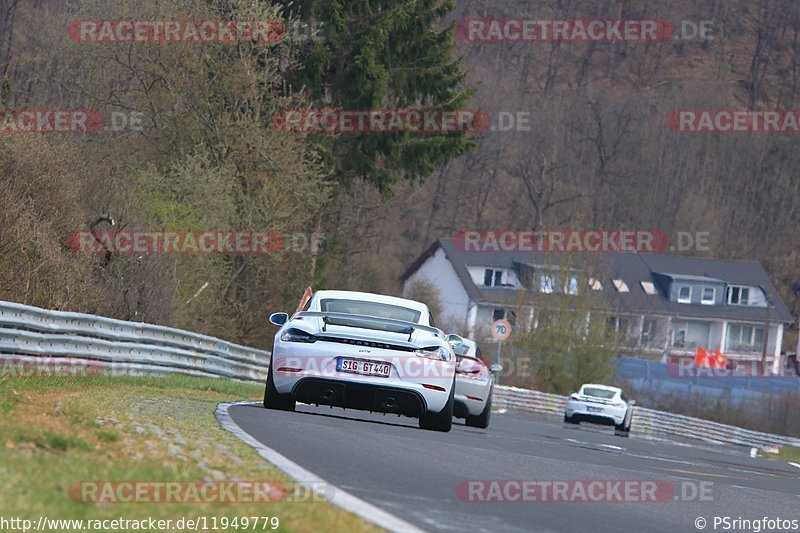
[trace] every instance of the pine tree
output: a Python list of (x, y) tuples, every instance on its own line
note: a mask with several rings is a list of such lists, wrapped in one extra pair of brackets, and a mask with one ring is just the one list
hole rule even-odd
[[(460, 58), (455, 57), (454, 25), (446, 20), (454, 9), (453, 1), (427, 0), (308, 0), (292, 3), (291, 9), (305, 19), (322, 24), (322, 37), (313, 42), (294, 81), (307, 88), (311, 106), (355, 110), (420, 108), (442, 110), (463, 109), (472, 94), (465, 86), (466, 75)], [(471, 149), (475, 142), (465, 132), (435, 133), (393, 132), (389, 133), (367, 132), (353, 135), (318, 136), (328, 164), (331, 179), (347, 184), (359, 178), (375, 186), (385, 195), (391, 195), (391, 185), (403, 180), (422, 181), (439, 166)]]

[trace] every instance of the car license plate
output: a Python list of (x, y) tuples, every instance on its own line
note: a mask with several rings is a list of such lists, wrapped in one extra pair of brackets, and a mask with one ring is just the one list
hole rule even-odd
[(603, 408), (599, 407), (589, 406), (587, 406), (587, 411), (590, 412), (603, 412)]
[(341, 358), (337, 362), (337, 371), (372, 376), (388, 378), (390, 375), (390, 364), (378, 362)]

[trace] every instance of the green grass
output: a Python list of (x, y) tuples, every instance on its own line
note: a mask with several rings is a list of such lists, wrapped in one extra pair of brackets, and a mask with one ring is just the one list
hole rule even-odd
[(790, 462), (800, 463), (800, 448), (793, 447), (789, 446), (782, 446), (779, 452), (776, 457), (781, 460), (785, 461)]
[(0, 503), (4, 514), (37, 521), (38, 517), (82, 519), (146, 518), (165, 519), (211, 517), (278, 516), (281, 531), (374, 531), (373, 527), (361, 519), (319, 500), (258, 503), (136, 503), (102, 504), (82, 502), (77, 489), (82, 481), (175, 481), (190, 483), (206, 480), (251, 481), (285, 484), (291, 490), (291, 481), (258, 456), (255, 451), (219, 427), (214, 415), (217, 403), (241, 400), (259, 400), (263, 392), (262, 387), (225, 380), (187, 377), (149, 378), (113, 377), (51, 378), (0, 379)]

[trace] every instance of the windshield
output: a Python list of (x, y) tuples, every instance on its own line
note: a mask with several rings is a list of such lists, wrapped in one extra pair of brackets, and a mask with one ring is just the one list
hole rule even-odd
[(610, 399), (614, 397), (615, 391), (607, 389), (591, 387), (587, 387), (583, 389), (583, 394), (587, 396), (591, 396), (606, 399)]
[(320, 307), (323, 312), (332, 312), (359, 315), (398, 320), (417, 323), (421, 315), (421, 312), (413, 309), (383, 303), (341, 299), (323, 299), (320, 303)]

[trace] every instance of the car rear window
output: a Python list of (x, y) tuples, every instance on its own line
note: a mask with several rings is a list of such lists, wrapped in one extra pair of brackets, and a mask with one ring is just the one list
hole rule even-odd
[(463, 343), (455, 346), (453, 348), (454, 353), (458, 356), (469, 356), (470, 348), (471, 347), (467, 344)]
[(610, 399), (614, 397), (616, 391), (605, 389), (589, 387), (583, 389), (583, 395), (591, 396), (606, 399)]
[(323, 312), (333, 312), (360, 315), (398, 320), (417, 323), (421, 315), (420, 311), (398, 306), (375, 302), (341, 299), (323, 299), (320, 303), (320, 307)]

